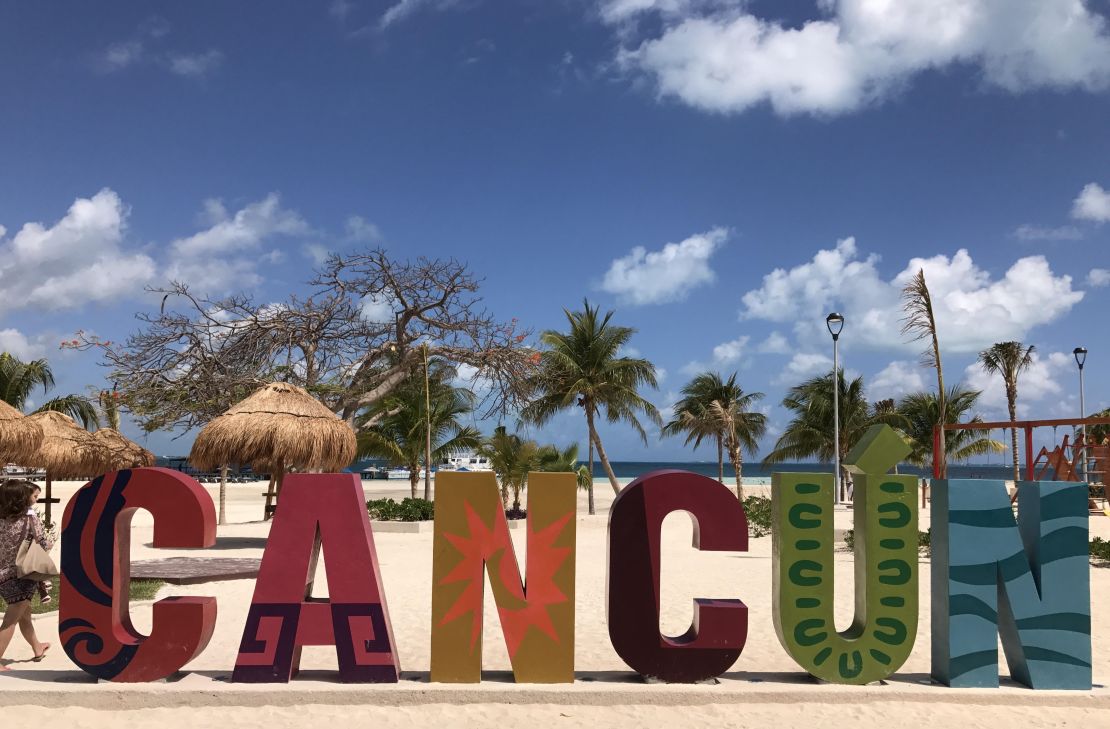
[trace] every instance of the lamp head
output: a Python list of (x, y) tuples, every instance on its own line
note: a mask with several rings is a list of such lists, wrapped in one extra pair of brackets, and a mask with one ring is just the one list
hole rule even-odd
[(1087, 349), (1082, 347), (1078, 347), (1073, 350), (1073, 354), (1081, 371), (1084, 365), (1087, 354)]
[(826, 319), (827, 327), (834, 340), (837, 340), (844, 326), (844, 317), (840, 313), (834, 312), (828, 315)]

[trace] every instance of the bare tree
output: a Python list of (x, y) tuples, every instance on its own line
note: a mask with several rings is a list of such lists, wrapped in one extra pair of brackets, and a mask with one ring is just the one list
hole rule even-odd
[(351, 423), (362, 408), (375, 404), (413, 374), (421, 372), (425, 355), (468, 368), (471, 380), (476, 383), (483, 416), (505, 415), (522, 405), (529, 396), (527, 377), (537, 365), (538, 356), (524, 344), (531, 332), (518, 329), (516, 319), (502, 324), (481, 306), (480, 281), (472, 276), (465, 265), (455, 260), (393, 261), (382, 248), (348, 255), (333, 254), (312, 282), (322, 294), (342, 297), (360, 306), (368, 328), (363, 351), (351, 370), (350, 380), (334, 409)]
[[(98, 349), (120, 393), (120, 401), (144, 429), (186, 431), (204, 425), (266, 383), (283, 380), (305, 388), (354, 426), (358, 415), (384, 398), (411, 376), (421, 375), (425, 356), (467, 368), (485, 415), (504, 415), (518, 407), (528, 394), (527, 376), (539, 359), (524, 343), (530, 332), (517, 329), (516, 320), (501, 324), (480, 306), (479, 283), (461, 262), (421, 259), (412, 262), (391, 260), (384, 250), (376, 249), (342, 256), (333, 254), (311, 282), (314, 292), (307, 298), (292, 296), (280, 303), (259, 304), (243, 294), (216, 300), (194, 294), (185, 283), (149, 290), (162, 298), (157, 312), (137, 314), (141, 329), (116, 344), (82, 332), (67, 347), (84, 350)], [(391, 413), (382, 409), (372, 417), (357, 421), (366, 430)]]

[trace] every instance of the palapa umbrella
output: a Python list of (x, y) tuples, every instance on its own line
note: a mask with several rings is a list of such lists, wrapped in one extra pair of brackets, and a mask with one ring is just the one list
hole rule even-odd
[(91, 434), (76, 424), (71, 417), (59, 412), (50, 411), (37, 413), (26, 417), (41, 427), (44, 436), (38, 450), (29, 456), (28, 465), (46, 469), (45, 494), (45, 514), (47, 524), (51, 523), (51, 487), (53, 479), (81, 478), (101, 471), (101, 463), (97, 455), (98, 447)]
[(100, 447), (99, 455), (103, 471), (120, 470), (153, 466), (156, 460), (154, 454), (130, 440), (114, 429), (108, 428), (102, 428), (93, 433), (93, 439)]
[(339, 470), (349, 465), (355, 456), (357, 445), (353, 429), (302, 388), (286, 383), (272, 383), (261, 388), (204, 427), (196, 438), (189, 459), (194, 467), (209, 470), (229, 463), (250, 464), (253, 470), (269, 469), (273, 475), (268, 489), (265, 518), (270, 516), (274, 495), (280, 496), (282, 479), (287, 470)]
[(41, 426), (26, 417), (19, 411), (5, 402), (0, 401), (0, 457), (1, 465), (10, 461), (22, 464), (38, 450), (42, 443), (43, 435)]

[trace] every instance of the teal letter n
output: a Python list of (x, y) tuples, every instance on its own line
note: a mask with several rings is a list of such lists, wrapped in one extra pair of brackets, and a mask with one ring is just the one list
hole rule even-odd
[(1061, 482), (1022, 482), (1019, 489), (1018, 518), (1015, 522), (1004, 481), (978, 480), (936, 480), (933, 486), (932, 541), (932, 675), (936, 680), (953, 687), (998, 687), (998, 635), (1013, 679), (1034, 689), (1091, 689), (1090, 586), (1088, 548), (1088, 492), (1086, 484)]

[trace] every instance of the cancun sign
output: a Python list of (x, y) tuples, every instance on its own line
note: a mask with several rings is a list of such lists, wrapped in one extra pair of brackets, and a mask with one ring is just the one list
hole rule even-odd
[[(1087, 491), (1082, 483), (1022, 482), (1015, 519), (1003, 481), (934, 480), (931, 553), (932, 675), (952, 687), (997, 687), (999, 635), (1011, 674), (1018, 681), (1035, 689), (1091, 689), (1091, 653)], [(830, 683), (865, 684), (896, 674), (910, 654), (918, 633), (918, 479), (886, 473), (909, 452), (895, 430), (879, 425), (846, 460), (855, 477), (855, 616), (850, 628), (839, 633), (834, 627), (832, 474), (779, 473), (773, 476), (773, 621), (781, 645), (803, 670)], [(529, 479), (527, 553), (523, 571), (516, 558), (495, 479), (490, 473), (440, 473), (437, 486), (434, 532), (430, 679), (434, 682), (478, 682), (481, 677), (483, 598), (488, 575), (516, 681), (565, 684), (574, 681), (576, 480), (572, 474), (532, 474)], [(296, 674), (302, 646), (334, 645), (342, 682), (396, 683), (401, 670), (360, 481), (355, 474), (300, 474), (287, 477), (259, 572), (232, 678), (238, 682), (287, 682)], [(204, 650), (214, 630), (217, 607), (213, 597), (172, 597), (155, 602), (150, 636), (135, 631), (127, 613), (130, 517), (138, 508), (154, 515), (154, 547), (205, 548), (215, 544), (216, 528), (213, 500), (196, 481), (173, 470), (146, 468), (109, 473), (83, 486), (69, 502), (63, 519), (59, 631), (66, 653), (77, 666), (100, 679), (123, 682), (155, 681), (176, 673)], [(607, 596), (609, 636), (617, 653), (635, 672), (666, 682), (697, 682), (721, 675), (739, 658), (748, 636), (748, 611), (741, 599), (695, 599), (693, 624), (683, 636), (667, 637), (659, 631), (661, 526), (668, 513), (685, 510), (695, 518), (695, 548), (743, 553), (749, 544), (744, 507), (725, 486), (707, 477), (680, 471), (658, 471), (636, 480), (619, 493), (610, 510)], [(329, 599), (310, 598), (311, 584), (322, 546), (334, 557), (325, 561)]]

